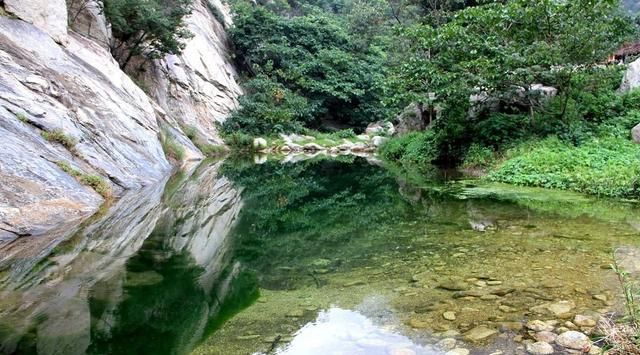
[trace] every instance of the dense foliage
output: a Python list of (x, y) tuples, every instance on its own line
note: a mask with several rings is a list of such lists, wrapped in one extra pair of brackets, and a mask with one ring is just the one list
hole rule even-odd
[[(491, 177), (500, 181), (571, 189), (604, 195), (627, 196), (637, 193), (633, 169), (624, 171), (625, 178), (612, 185), (603, 181), (621, 166), (638, 158), (629, 142), (629, 129), (638, 123), (638, 94), (623, 95), (617, 92), (624, 68), (604, 65), (606, 58), (623, 44), (634, 39), (637, 32), (628, 10), (615, 0), (555, 1), (551, 0), (473, 1), (443, 0), (425, 1), (403, 0), (327, 0), (251, 3), (240, 0), (234, 4), (235, 27), (230, 30), (236, 57), (246, 77), (246, 95), (240, 99), (241, 106), (222, 127), (231, 141), (250, 141), (247, 135), (271, 135), (308, 129), (360, 128), (372, 121), (393, 119), (404, 108), (416, 103), (425, 112), (435, 112), (435, 119), (428, 131), (411, 133), (391, 140), (380, 149), (383, 157), (427, 170), (432, 163), (462, 165), (472, 169), (502, 168)], [(570, 172), (566, 164), (544, 168), (563, 176), (563, 181), (531, 178), (540, 171), (536, 164), (552, 153), (594, 157), (581, 169), (578, 160)], [(527, 163), (507, 162), (520, 154)], [(613, 162), (606, 155), (618, 155), (619, 161)], [(601, 143), (607, 148), (594, 149)]]
[(340, 8), (340, 14), (321, 9), (331, 4), (306, 5), (293, 9), (283, 4), (274, 4), (263, 6), (240, 2), (235, 5), (235, 25), (230, 31), (238, 61), (249, 79), (246, 84), (247, 94), (242, 98), (241, 106), (225, 124), (225, 131), (230, 132), (240, 130), (255, 134), (266, 134), (287, 131), (296, 131), (305, 126), (319, 128), (321, 121), (331, 121), (336, 125), (361, 127), (368, 123), (388, 117), (388, 112), (382, 104), (382, 89), (385, 76), (385, 54), (381, 47), (380, 33), (368, 25), (385, 15), (376, 10), (376, 2), (355, 3), (351, 9), (344, 3), (332, 5)]
[(103, 0), (104, 14), (110, 22), (113, 35), (118, 41), (111, 48), (112, 53), (124, 70), (133, 57), (142, 56), (149, 58), (158, 58), (167, 54), (180, 54), (185, 46), (184, 41), (193, 35), (185, 28), (184, 17), (191, 13), (191, 6), (192, 0)]
[[(607, 86), (615, 72), (597, 66), (633, 33), (633, 26), (616, 1), (578, 1), (564, 2), (541, 0), (532, 1), (517, 0), (472, 7), (456, 12), (448, 23), (440, 26), (421, 23), (404, 28), (401, 38), (406, 46), (405, 59), (395, 67), (389, 84), (395, 94), (390, 99), (398, 103), (423, 102), (439, 110), (439, 119), (436, 123), (438, 158), (458, 162), (472, 143), (488, 144), (496, 148), (509, 141), (531, 135), (548, 123), (555, 130), (566, 130), (581, 118), (580, 107), (576, 105), (582, 93), (601, 90), (600, 77)], [(557, 91), (549, 94), (534, 84), (542, 84), (554, 87)], [(544, 116), (545, 122), (541, 123), (538, 116)]]

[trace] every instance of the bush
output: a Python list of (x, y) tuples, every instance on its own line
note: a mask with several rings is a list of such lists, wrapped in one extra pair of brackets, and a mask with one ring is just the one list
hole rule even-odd
[(253, 137), (245, 133), (241, 132), (234, 132), (229, 134), (225, 134), (223, 137), (226, 143), (232, 148), (238, 150), (253, 150)]
[(482, 169), (489, 168), (495, 161), (495, 155), (494, 151), (490, 148), (476, 144), (472, 144), (465, 156), (462, 166), (463, 168), (474, 169)]
[(513, 142), (521, 140), (525, 137), (530, 129), (530, 121), (528, 116), (523, 114), (516, 114), (494, 113), (475, 125), (475, 140), (483, 145), (498, 148)]
[(240, 108), (233, 112), (231, 116), (225, 121), (222, 127), (223, 132), (228, 134), (238, 131), (255, 135), (268, 135), (276, 133), (293, 132), (301, 131), (304, 123), (308, 122), (311, 118), (311, 106), (305, 98), (298, 95), (263, 74), (247, 82), (246, 87), (246, 94), (239, 99)]
[(437, 158), (438, 148), (436, 137), (431, 130), (426, 132), (412, 132), (403, 136), (392, 138), (384, 143), (380, 148), (379, 152), (383, 158), (393, 161), (398, 161), (402, 163), (425, 165), (429, 165), (433, 160)]
[(332, 138), (337, 139), (348, 139), (355, 138), (356, 136), (355, 132), (351, 129), (346, 129), (331, 133), (328, 135)]
[(76, 139), (71, 136), (66, 134), (60, 129), (55, 129), (51, 131), (44, 131), (41, 133), (42, 137), (48, 141), (52, 142), (56, 142), (61, 144), (72, 151), (77, 143)]
[(197, 146), (200, 151), (206, 156), (210, 157), (214, 157), (221, 156), (227, 153), (227, 149), (223, 146), (214, 145), (208, 144), (202, 144), (204, 145), (199, 145)]
[(634, 144), (627, 139), (615, 137), (594, 138), (578, 147), (564, 143), (557, 138), (552, 137), (542, 141), (522, 147), (516, 152), (507, 154), (513, 156), (488, 176), (490, 180), (509, 183), (513, 184), (572, 190), (602, 196), (636, 198), (640, 196), (640, 147)]
[(15, 115), (17, 119), (24, 123), (29, 123), (29, 118), (23, 113), (16, 113)]
[(79, 181), (83, 184), (92, 187), (94, 190), (105, 198), (111, 197), (112, 192), (109, 184), (101, 177), (97, 175), (81, 175)]
[(184, 40), (190, 38), (193, 34), (185, 27), (184, 18), (192, 12), (191, 6), (192, 0), (174, 0), (170, 1), (156, 0), (103, 0), (104, 13), (111, 25), (113, 36), (120, 41), (120, 44), (111, 48), (112, 53), (117, 60), (121, 68), (125, 69), (132, 58), (141, 55), (150, 59), (159, 58), (166, 54), (180, 54), (185, 47)]
[(328, 117), (339, 122), (363, 128), (368, 123), (387, 118), (390, 112), (382, 103), (383, 94), (383, 82), (386, 74), (385, 55), (377, 45), (355, 45), (362, 39), (360, 33), (355, 35), (349, 32), (347, 17), (311, 6), (300, 7), (295, 15), (288, 13), (281, 15), (269, 10), (268, 6), (256, 5), (248, 1), (237, 1), (234, 5), (234, 26), (230, 31), (240, 69), (253, 78), (249, 81), (248, 86), (268, 85), (261, 90), (249, 90), (242, 100), (240, 111), (230, 120), (248, 133), (259, 134), (296, 131), (303, 127), (315, 127), (321, 124), (321, 119)]
[(190, 139), (191, 141), (195, 143), (195, 140), (197, 136), (198, 131), (196, 127), (194, 126), (187, 126), (183, 128), (183, 131), (186, 137)]

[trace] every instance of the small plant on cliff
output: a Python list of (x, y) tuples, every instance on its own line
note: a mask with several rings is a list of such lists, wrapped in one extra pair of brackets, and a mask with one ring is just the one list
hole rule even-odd
[(184, 40), (190, 38), (193, 34), (185, 27), (184, 18), (191, 13), (192, 0), (103, 0), (104, 12), (111, 24), (114, 37), (119, 41), (110, 49), (122, 69), (126, 68), (133, 57), (142, 56), (148, 59), (159, 58), (166, 54), (180, 54), (185, 46)]
[(89, 186), (106, 199), (111, 198), (112, 196), (112, 191), (110, 185), (101, 177), (97, 175), (92, 175), (84, 174), (80, 171), (71, 167), (67, 162), (59, 161), (55, 164), (63, 171), (77, 179), (80, 183), (84, 185)]
[(181, 163), (184, 159), (185, 153), (184, 147), (176, 142), (172, 137), (170, 132), (164, 129), (160, 135), (160, 139), (162, 146), (164, 152), (167, 158), (175, 160)]
[(29, 121), (28, 117), (23, 113), (19, 113), (15, 114), (15, 115), (17, 119), (24, 123), (28, 123)]
[(56, 142), (61, 144), (72, 151), (77, 143), (76, 139), (70, 136), (65, 133), (60, 129), (55, 129), (51, 131), (44, 131), (41, 133), (42, 137), (48, 141), (52, 142)]

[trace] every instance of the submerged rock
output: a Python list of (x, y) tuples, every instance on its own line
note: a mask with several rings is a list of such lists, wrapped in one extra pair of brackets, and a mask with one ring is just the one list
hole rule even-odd
[(559, 301), (554, 303), (549, 303), (533, 307), (531, 309), (532, 312), (540, 314), (552, 315), (558, 317), (566, 316), (570, 312), (575, 308), (575, 303), (572, 301)]
[(428, 322), (413, 318), (409, 320), (408, 325), (413, 328), (418, 329), (424, 329), (429, 328), (429, 324)]
[(540, 320), (534, 320), (526, 323), (526, 328), (537, 332), (546, 331), (551, 331), (555, 328), (553, 326), (547, 323)]
[(443, 316), (443, 318), (447, 320), (452, 321), (456, 320), (456, 315), (455, 313), (451, 311), (446, 311), (448, 312), (444, 312), (442, 316)]
[(477, 342), (485, 340), (489, 338), (498, 333), (497, 330), (489, 328), (486, 326), (479, 326), (472, 329), (464, 334), (464, 339), (473, 342)]
[(456, 339), (452, 338), (447, 338), (440, 340), (436, 345), (441, 349), (446, 351), (451, 350), (455, 348), (457, 342)]
[(580, 315), (576, 315), (574, 319), (573, 324), (574, 324), (579, 327), (594, 327), (596, 324), (596, 320), (589, 316)]
[(559, 335), (556, 340), (557, 344), (563, 347), (576, 350), (587, 350), (591, 347), (591, 342), (588, 337), (584, 334), (580, 332), (574, 331), (568, 331)]
[(440, 283), (437, 287), (438, 288), (450, 291), (463, 291), (468, 290), (469, 286), (468, 284), (462, 281), (456, 280), (447, 280), (445, 281)]
[(533, 338), (538, 341), (541, 342), (551, 343), (555, 342), (557, 336), (558, 335), (550, 331), (541, 331), (533, 335)]
[(553, 348), (549, 343), (540, 341), (535, 343), (529, 344), (527, 344), (526, 349), (529, 354), (538, 355), (549, 355), (554, 353), (554, 349)]

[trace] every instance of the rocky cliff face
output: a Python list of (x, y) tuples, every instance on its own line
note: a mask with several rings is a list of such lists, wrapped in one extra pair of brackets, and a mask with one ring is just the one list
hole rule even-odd
[[(224, 26), (229, 26), (231, 22), (228, 11), (219, 0), (194, 1), (193, 13), (187, 20), (189, 30), (195, 35), (180, 56), (168, 56), (162, 60), (156, 61), (149, 66), (144, 79), (151, 91), (151, 95), (168, 114), (178, 120), (182, 127), (195, 128), (207, 144), (222, 144), (215, 123), (221, 123), (231, 111), (237, 107), (237, 98), (242, 92), (236, 80), (236, 72), (229, 59), (229, 50)], [(220, 23), (213, 11), (217, 12), (219, 17), (224, 23)]]
[(93, 0), (4, 0), (4, 12), (10, 16), (0, 16), (0, 132), (3, 138), (0, 142), (0, 211), (0, 241), (12, 240), (20, 236), (43, 234), (60, 226), (62, 222), (75, 223), (96, 211), (102, 202), (102, 197), (69, 174), (68, 165), (79, 174), (102, 176), (117, 194), (126, 189), (136, 189), (157, 182), (170, 172), (172, 166), (165, 156), (160, 137), (168, 136), (185, 147), (187, 159), (200, 159), (203, 155), (182, 131), (187, 127), (197, 130), (209, 145), (222, 143), (214, 127), (237, 105), (236, 98), (242, 92), (235, 80), (235, 72), (227, 57), (226, 40), (223, 27), (212, 11), (222, 14), (221, 22), (230, 22), (227, 11), (221, 3), (196, 0), (193, 15), (188, 19), (189, 27), (195, 36), (189, 41), (183, 55), (168, 57), (152, 64), (145, 78), (145, 92), (120, 69), (108, 50), (110, 35), (109, 26)]

